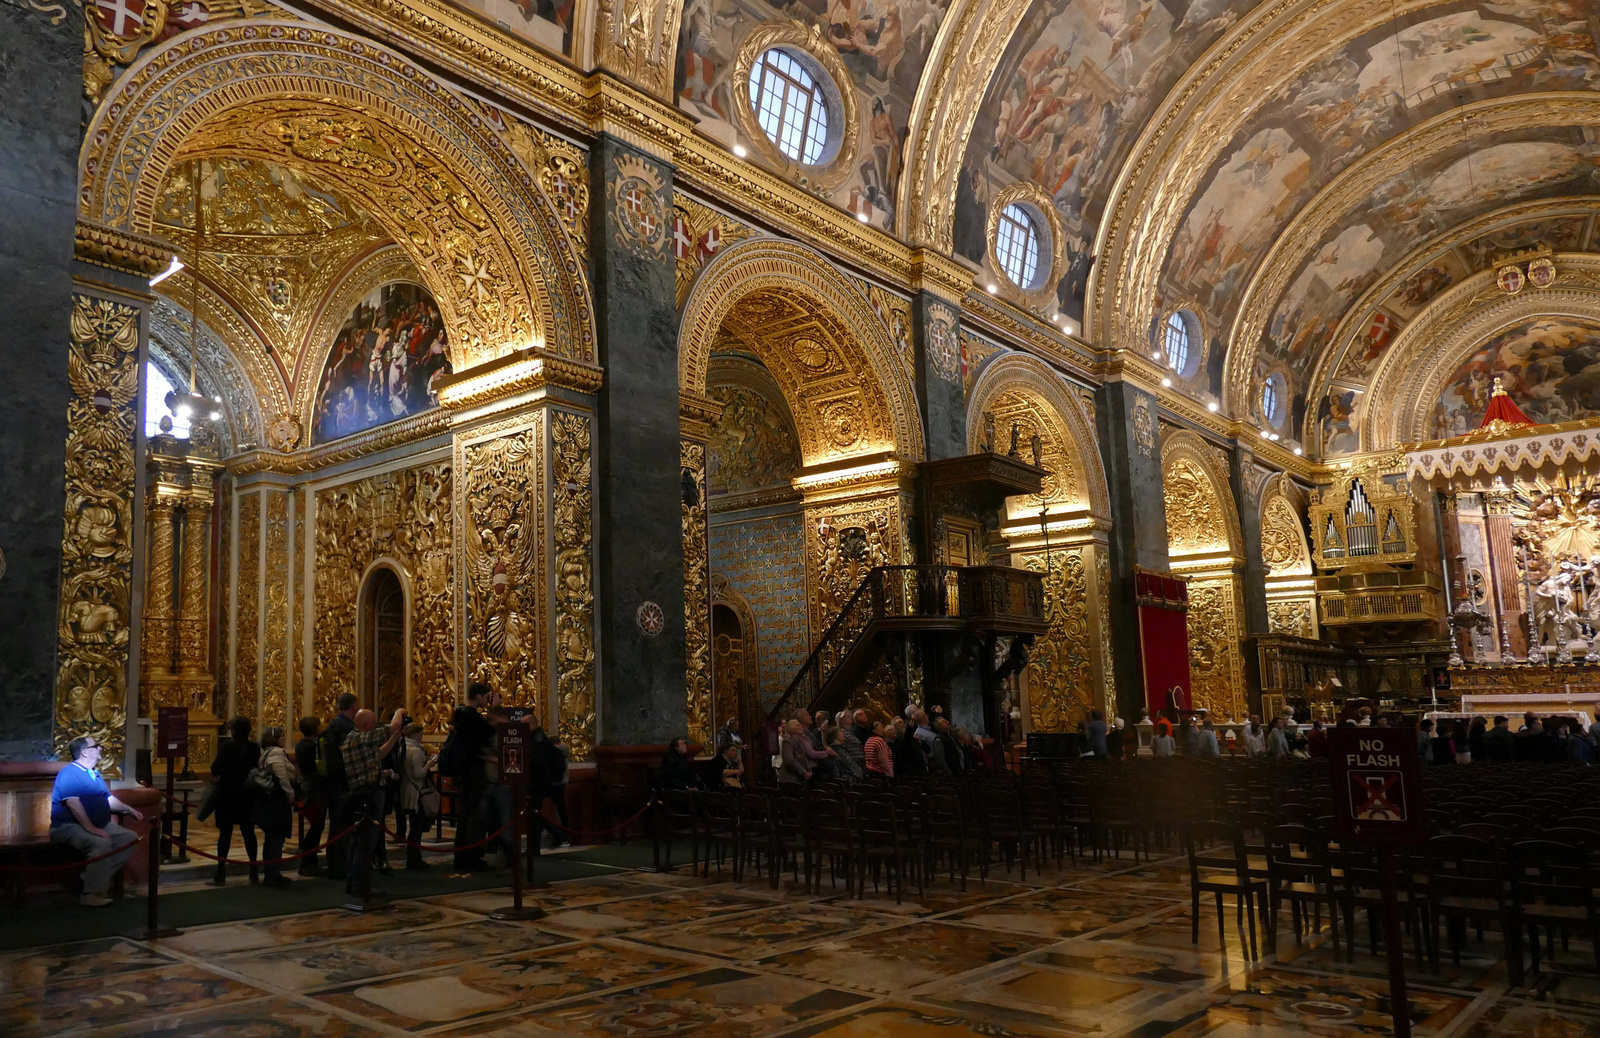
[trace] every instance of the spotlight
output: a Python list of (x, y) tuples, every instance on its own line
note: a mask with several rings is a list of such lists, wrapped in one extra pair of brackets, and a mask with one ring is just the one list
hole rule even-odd
[(1297, 456), (1301, 456), (1303, 453), (1302, 447), (1297, 446), (1293, 449), (1293, 453)]
[(179, 405), (176, 411), (177, 417), (184, 419), (188, 418), (192, 412), (190, 407), (185, 404), (183, 405)]
[(1207, 406), (1209, 411), (1214, 413), (1219, 410), (1219, 404), (1215, 401), (1210, 401)]
[(1260, 437), (1263, 439), (1270, 439), (1270, 434), (1267, 430), (1263, 429), (1260, 432)]
[(858, 212), (857, 217), (860, 222), (865, 223), (869, 223), (869, 216), (864, 212)]
[(209, 417), (213, 421), (221, 419), (221, 411), (211, 411)]
[(1151, 358), (1154, 360), (1161, 361), (1161, 354), (1159, 350), (1151, 352)]
[(732, 150), (736, 157), (745, 158), (748, 153), (746, 148), (741, 144), (735, 144)]
[(987, 291), (991, 294), (997, 293), (998, 289), (997, 284), (992, 283), (987, 286)]
[(1172, 380), (1168, 377), (1164, 377), (1161, 381), (1161, 384), (1163, 387), (1170, 388), (1172, 384)]

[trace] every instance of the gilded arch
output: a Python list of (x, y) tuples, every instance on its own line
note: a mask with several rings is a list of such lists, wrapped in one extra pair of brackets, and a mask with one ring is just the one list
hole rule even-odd
[[(701, 274), (685, 303), (680, 333), (679, 388), (686, 400), (705, 398), (712, 349), (729, 331), (755, 348), (787, 396), (798, 427), (804, 463), (813, 465), (833, 459), (887, 452), (915, 461), (924, 455), (924, 440), (911, 377), (867, 299), (817, 251), (794, 243), (759, 237), (723, 248)], [(787, 325), (799, 317), (810, 317), (817, 325), (789, 336), (766, 336), (766, 327)]]
[(297, 169), (360, 198), (410, 256), (441, 309), (458, 367), (465, 368), (530, 344), (567, 356), (591, 360), (594, 348), (593, 314), (581, 262), (535, 178), (466, 101), (400, 55), (370, 41), (306, 23), (254, 20), (177, 38), (149, 52), (129, 69), (89, 126), (80, 160), (80, 213), (86, 220), (117, 229), (149, 234), (164, 181), (175, 164), (206, 153), (261, 158)]
[(1263, 492), (1260, 513), (1260, 534), (1265, 575), (1265, 595), (1269, 632), (1308, 638), (1317, 638), (1318, 624), (1313, 567), (1303, 518), (1306, 506), (1306, 495), (1287, 475), (1280, 473), (1269, 478)]
[(1525, 320), (1544, 316), (1567, 317), (1600, 322), (1600, 255), (1563, 253), (1556, 256), (1557, 279), (1550, 288), (1509, 296), (1496, 286), (1494, 270), (1487, 270), (1442, 293), (1400, 332), (1374, 376), (1368, 398), (1373, 401), (1395, 401), (1387, 409), (1369, 405), (1361, 423), (1363, 450), (1378, 450), (1433, 438), (1427, 425), (1445, 384), (1463, 360), (1492, 337)]
[(399, 584), (402, 600), (403, 629), (399, 667), (402, 678), (401, 702), (409, 712), (413, 707), (411, 658), (413, 633), (414, 593), (412, 574), (404, 562), (392, 556), (384, 555), (373, 559), (362, 572), (357, 584), (355, 637), (356, 687), (363, 704), (382, 714), (376, 699), (368, 703), (366, 693), (372, 677), (367, 673), (368, 647), (373, 638), (373, 632), (367, 628), (374, 609), (370, 599), (377, 591), (374, 578), (380, 569), (392, 573)]
[(1188, 579), (1191, 689), (1194, 706), (1239, 719), (1248, 711), (1243, 654), (1242, 532), (1233, 495), (1229, 487), (1226, 458), (1221, 451), (1193, 432), (1182, 430), (1167, 434), (1162, 444), (1162, 468), (1171, 570)]
[[(1097, 520), (1110, 520), (1109, 493), (1093, 430), (1077, 396), (1069, 391), (1060, 375), (1039, 359), (1023, 353), (1008, 353), (988, 363), (974, 385), (968, 406), (968, 450), (976, 453), (982, 440), (985, 413), (997, 413), (997, 436), (1003, 441), (1008, 435), (1009, 424), (999, 419), (999, 412), (1016, 413), (1021, 421), (1034, 420), (1044, 442), (1045, 468), (1053, 471), (1046, 483), (1046, 500), (1053, 508), (1087, 512)], [(1010, 517), (1038, 516), (1038, 506), (1029, 499), (1013, 499), (1008, 502)], [(1051, 469), (1053, 458), (1067, 466), (1065, 474)]]

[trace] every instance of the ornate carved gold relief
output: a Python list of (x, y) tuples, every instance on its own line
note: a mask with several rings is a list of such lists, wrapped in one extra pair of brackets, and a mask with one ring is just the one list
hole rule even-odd
[(1192, 702), (1194, 707), (1208, 709), (1216, 716), (1242, 719), (1246, 715), (1245, 683), (1240, 642), (1239, 618), (1242, 612), (1239, 582), (1235, 576), (1190, 579), (1188, 621)]
[(1147, 399), (1140, 397), (1135, 404), (1133, 412), (1133, 426), (1135, 445), (1140, 454), (1147, 458), (1154, 457), (1155, 453), (1157, 434), (1156, 424), (1150, 403)]
[[(680, 468), (685, 492), (682, 507), (686, 641), (686, 722), (688, 739), (709, 745), (713, 726), (710, 609), (711, 599), (708, 551), (706, 460), (706, 445), (685, 440), (680, 442)], [(688, 491), (692, 486), (694, 493), (691, 503)]]
[(587, 251), (590, 191), (587, 157), (577, 146), (513, 118), (504, 119), (506, 139), (512, 150), (534, 175), (560, 220), (580, 250)]
[(546, 570), (541, 506), (543, 415), (537, 415), (530, 426), (500, 437), (466, 445), (459, 465), (463, 500), (463, 558), (466, 575), (466, 640), (469, 680), (487, 681), (508, 703), (544, 708), (545, 641), (544, 608), (540, 587)]
[(811, 640), (814, 644), (848, 601), (868, 572), (874, 567), (899, 563), (901, 557), (902, 527), (900, 503), (897, 496), (880, 501), (839, 508), (813, 507), (806, 510), (808, 574), (811, 606)]
[(723, 411), (710, 427), (708, 489), (713, 492), (738, 493), (787, 484), (800, 464), (798, 444), (781, 399), (781, 392), (772, 384), (769, 393), (748, 385), (724, 383), (711, 386), (710, 395), (723, 405)]
[(1301, 521), (1289, 501), (1280, 494), (1269, 499), (1261, 514), (1261, 533), (1263, 560), (1271, 576), (1311, 576), (1312, 566)]
[(659, 99), (669, 99), (672, 94), (674, 74), (673, 59), (675, 55), (683, 6), (676, 3), (654, 3), (649, 0), (598, 0), (594, 54), (597, 64), (609, 69)]
[(149, 228), (161, 182), (172, 164), (203, 154), (277, 161), (307, 173), (324, 186), (349, 192), (409, 251), (441, 308), (459, 369), (535, 341), (551, 352), (584, 359), (593, 355), (592, 317), (582, 267), (559, 220), (501, 137), (453, 92), (390, 51), (328, 27), (251, 20), (158, 45), (127, 77), (116, 104), (99, 110), (86, 136), (82, 210), (109, 227)]
[(137, 419), (139, 314), (135, 306), (74, 294), (67, 369), (73, 394), (68, 404), (58, 655), (53, 745), (59, 756), (74, 737), (90, 735), (106, 748), (101, 769), (109, 776), (119, 776), (123, 749), (130, 612), (134, 475), (134, 432)]
[(597, 736), (594, 679), (595, 654), (593, 604), (592, 490), (591, 429), (588, 417), (559, 410), (553, 414), (552, 439), (553, 508), (556, 578), (557, 697), (561, 738), (571, 748), (572, 760), (591, 760)]
[(1164, 468), (1163, 483), (1170, 551), (1174, 555), (1229, 551), (1228, 525), (1211, 479), (1198, 462), (1180, 455)]
[(1029, 652), (1027, 672), (1031, 730), (1057, 732), (1075, 729), (1087, 711), (1100, 705), (1094, 691), (1096, 683), (1089, 611), (1089, 592), (1082, 548), (1047, 553), (1039, 552), (1022, 557), (1024, 568), (1044, 574), (1045, 611), (1050, 631), (1036, 640)]
[[(261, 495), (257, 492), (245, 492), (239, 496), (239, 559), (236, 580), (237, 608), (233, 713), (253, 715), (256, 710), (260, 686), (259, 630), (261, 577)], [(332, 701), (343, 688), (321, 696), (315, 704), (319, 718), (332, 718)], [(319, 692), (326, 687), (319, 670), (316, 686)], [(354, 673), (352, 657), (350, 673)]]
[(460, 686), (455, 637), (455, 566), (453, 546), (453, 465), (446, 460), (410, 469), (378, 475), (317, 491), (315, 523), (315, 612), (313, 660), (318, 716), (328, 716), (339, 693), (356, 691), (356, 651), (360, 586), (364, 573), (380, 558), (391, 559), (402, 567), (408, 579), (411, 634), (411, 712), (430, 734), (446, 731)]
[(683, 306), (697, 274), (722, 247), (755, 235), (755, 229), (678, 192), (674, 197), (674, 224), (672, 230), (672, 241), (675, 259), (676, 302), (679, 309)]
[(259, 702), (259, 727), (288, 725), (288, 681), (291, 662), (287, 643), (289, 596), (288, 492), (267, 491), (265, 522), (265, 578), (263, 588), (262, 686)]
[(1113, 708), (1117, 702), (1115, 669), (1111, 661), (1111, 631), (1110, 620), (1111, 584), (1108, 549), (1102, 544), (1095, 552), (1098, 599), (1098, 631), (1102, 680), (1105, 691), (1105, 702)]
[(649, 255), (660, 254), (667, 245), (671, 228), (667, 215), (669, 201), (663, 176), (651, 163), (632, 155), (620, 155), (613, 159), (613, 172), (606, 185), (616, 214), (616, 243), (624, 249)]
[(1267, 602), (1268, 624), (1269, 630), (1273, 633), (1310, 639), (1316, 636), (1314, 616), (1314, 600), (1287, 600), (1285, 601), (1271, 601)]

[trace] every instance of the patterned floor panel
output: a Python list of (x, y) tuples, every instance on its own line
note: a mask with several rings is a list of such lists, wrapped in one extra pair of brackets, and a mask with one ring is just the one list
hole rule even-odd
[[(1248, 940), (1230, 903), (1219, 926), (1214, 904), (1202, 902), (1198, 942), (1193, 940), (1185, 867), (1174, 859), (1136, 863), (1130, 858), (1035, 871), (994, 869), (985, 883), (971, 875), (964, 891), (946, 875), (899, 899), (882, 887), (857, 899), (825, 878), (821, 891), (807, 893), (786, 875), (777, 891), (758, 877), (737, 885), (726, 875), (629, 873), (557, 885), (529, 895), (549, 913), (533, 923), (502, 922), (488, 916), (509, 902), (507, 890), (473, 891), (402, 903), (369, 915), (330, 911), (203, 927), (157, 943), (114, 937), (0, 955), (0, 1036), (50, 1038), (60, 1035), (283, 1038), (635, 1036), (894, 1038), (1299, 1038), (1373, 1038), (1391, 1033), (1386, 959), (1371, 952), (1362, 918), (1353, 955), (1331, 945), (1327, 921), (1297, 944), (1285, 912), (1275, 952), (1250, 962)], [(1581, 935), (1514, 989), (1493, 933), (1485, 942), (1469, 940), (1457, 964), (1446, 947), (1439, 966), (1417, 964), (1407, 938), (1408, 1012), (1418, 1038), (1590, 1038), (1600, 1034), (1600, 970)]]

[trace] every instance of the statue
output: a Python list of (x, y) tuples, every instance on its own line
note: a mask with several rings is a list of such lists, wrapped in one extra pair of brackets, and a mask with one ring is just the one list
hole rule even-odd
[(980, 450), (986, 453), (993, 453), (995, 444), (995, 421), (992, 412), (985, 412), (982, 439)]
[(1020, 426), (1017, 422), (1012, 424), (1010, 436), (1010, 447), (1007, 456), (1012, 458), (1016, 458), (1020, 457), (1019, 443), (1020, 437)]
[(1038, 468), (1042, 468), (1042, 440), (1036, 430), (1030, 438), (1030, 444), (1034, 467)]

